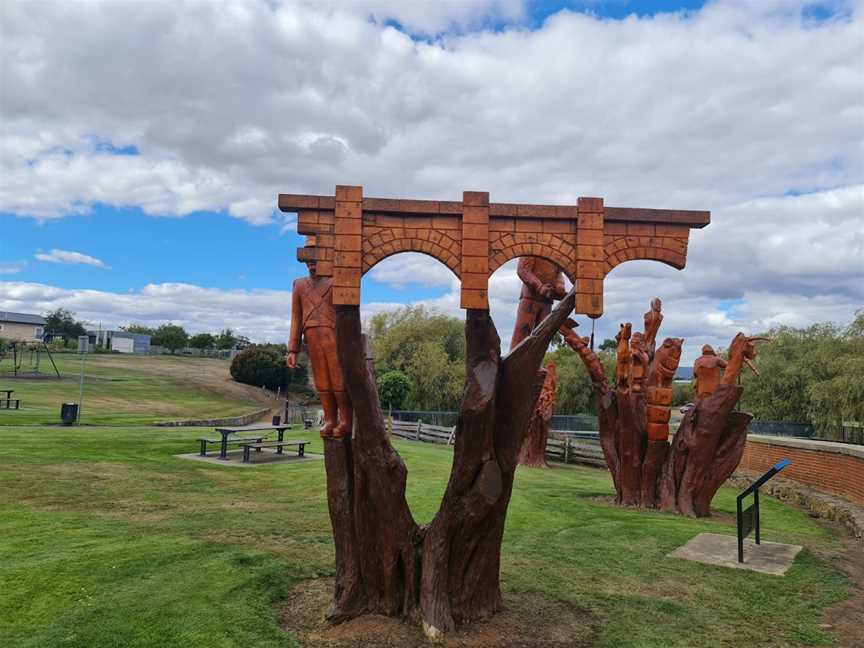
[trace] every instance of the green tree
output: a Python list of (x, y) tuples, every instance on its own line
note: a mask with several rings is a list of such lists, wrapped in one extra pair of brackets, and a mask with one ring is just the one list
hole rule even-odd
[(284, 352), (284, 347), (280, 350), (273, 345), (253, 345), (237, 354), (231, 363), (230, 372), (235, 381), (247, 384), (276, 390), (285, 385), (289, 377), (289, 371), (285, 363)]
[(234, 335), (233, 330), (229, 328), (225, 328), (216, 338), (216, 349), (225, 350), (233, 348), (237, 339)]
[(199, 349), (211, 349), (215, 346), (216, 338), (209, 333), (200, 333), (193, 336), (189, 339), (189, 345), (194, 348)]
[(178, 349), (183, 348), (187, 345), (189, 338), (183, 327), (173, 324), (167, 323), (159, 326), (155, 332), (151, 339), (151, 344), (164, 347), (168, 349), (173, 353)]
[(820, 434), (831, 436), (843, 423), (864, 421), (864, 310), (860, 310), (848, 326), (842, 327), (829, 323), (816, 324), (806, 328), (778, 327), (767, 332), (770, 342), (760, 344), (756, 363), (762, 375), (756, 376), (746, 370), (742, 375), (743, 395), (741, 408), (753, 413), (758, 419), (808, 422), (814, 425)]
[[(551, 361), (555, 363), (558, 374), (558, 388), (555, 414), (577, 414), (584, 413), (595, 414), (596, 410), (591, 380), (583, 363), (577, 354), (567, 346), (563, 346), (546, 355), (546, 362)], [(614, 375), (615, 355), (614, 351), (599, 351), (597, 354), (610, 378)]]
[(120, 329), (129, 333), (147, 335), (153, 336), (156, 331), (152, 328), (142, 324), (131, 323), (125, 326), (121, 326)]
[(617, 348), (617, 342), (615, 339), (607, 338), (602, 341), (602, 342), (599, 346), (599, 351), (615, 351)]
[(63, 337), (71, 340), (86, 334), (86, 329), (83, 323), (75, 319), (73, 313), (65, 309), (60, 308), (49, 312), (44, 316), (46, 320), (45, 333)]
[(407, 306), (391, 312), (378, 314), (371, 319), (368, 326), (377, 372), (382, 375), (390, 371), (400, 371), (408, 378), (411, 388), (402, 406), (410, 409), (431, 410), (457, 410), (461, 398), (464, 379), (465, 345), (464, 321), (432, 312), (421, 306)]
[(386, 409), (401, 409), (403, 403), (407, 397), (411, 389), (411, 384), (408, 378), (403, 372), (396, 370), (392, 370), (385, 373), (378, 378), (377, 383), (379, 397), (382, 407)]

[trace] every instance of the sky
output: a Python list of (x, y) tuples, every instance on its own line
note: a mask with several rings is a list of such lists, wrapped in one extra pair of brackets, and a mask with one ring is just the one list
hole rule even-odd
[[(459, 200), (464, 190), (489, 191), (492, 202), (574, 204), (578, 196), (603, 196), (607, 205), (711, 210), (711, 225), (691, 232), (687, 266), (682, 272), (652, 261), (627, 262), (606, 277), (605, 314), (595, 322), (597, 338), (611, 337), (623, 321), (639, 322), (652, 296), (663, 298), (665, 317), (661, 335), (686, 338), (684, 362), (693, 361), (704, 342), (723, 348), (738, 330), (753, 334), (778, 325), (804, 326), (821, 321), (849, 322), (864, 301), (864, 0), (737, 0), (531, 0), (295, 2), (0, 2), (0, 310), (42, 313), (62, 306), (97, 327), (177, 322), (193, 333), (230, 327), (254, 340), (285, 341), (289, 325), (291, 283), (306, 272), (296, 260), (296, 218), (275, 209), (278, 192), (332, 194), (336, 184), (362, 184), (366, 196)], [(461, 318), (458, 282), (442, 264), (421, 254), (400, 254), (384, 260), (362, 279), (363, 315), (416, 303)], [(492, 314), (506, 349), (520, 289), (513, 261), (497, 271), (489, 281)], [(582, 332), (590, 331), (592, 321), (579, 316)]]

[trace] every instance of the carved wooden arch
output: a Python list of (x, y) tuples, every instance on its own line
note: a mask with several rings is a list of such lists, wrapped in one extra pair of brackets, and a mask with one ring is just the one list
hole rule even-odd
[(279, 194), (279, 210), (298, 213), (297, 232), (307, 236), (304, 247), (298, 250), (298, 261), (316, 261), (319, 275), (333, 277), (333, 305), (360, 305), (360, 277), (382, 259), (398, 252), (416, 251), (440, 260), (459, 277), (461, 284), (460, 304), (463, 308), (488, 310), (488, 281), (490, 274), (512, 257), (539, 256), (559, 264), (576, 287), (576, 312), (598, 318), (603, 312), (603, 281), (606, 274), (619, 263), (637, 258), (654, 259), (680, 269), (685, 264), (689, 229), (705, 227), (710, 221), (710, 213), (703, 211), (609, 207), (600, 198), (580, 197), (576, 205), (490, 203), (488, 192), (464, 191), (461, 201), (411, 200), (363, 197), (362, 186), (337, 186), (333, 196)]
[(460, 278), (460, 265), (457, 260), (454, 264), (452, 257), (443, 258), (442, 252), (447, 252), (443, 248), (432, 246), (432, 250), (419, 249), (418, 247), (414, 247), (409, 243), (405, 241), (405, 245), (399, 245), (395, 247), (404, 249), (395, 249), (390, 252), (385, 252), (377, 251), (364, 255), (362, 271), (364, 275), (376, 265), (387, 258), (397, 254), (409, 252), (423, 254), (432, 258), (441, 263), (454, 273), (456, 279)]
[(567, 248), (573, 251), (573, 247), (561, 239), (554, 237), (563, 244), (561, 251), (547, 244), (536, 242), (517, 242), (500, 249), (493, 248), (493, 252), (489, 260), (489, 272), (490, 276), (499, 268), (512, 259), (524, 256), (534, 256), (543, 258), (552, 262), (559, 266), (572, 283), (576, 283), (574, 272), (575, 266), (574, 251), (567, 255)]
[(683, 269), (686, 264), (686, 242), (683, 252), (666, 245), (658, 245), (653, 247), (639, 246), (621, 247), (612, 251), (607, 251), (606, 260), (606, 274), (622, 263), (634, 260), (651, 260), (661, 262), (679, 270)]

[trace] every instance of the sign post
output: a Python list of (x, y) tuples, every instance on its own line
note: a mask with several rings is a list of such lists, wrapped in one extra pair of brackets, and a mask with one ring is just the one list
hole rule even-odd
[(80, 374), (79, 399), (76, 424), (80, 424), (81, 415), (83, 408), (84, 377), (85, 373), (85, 362), (86, 356), (89, 351), (89, 339), (88, 335), (78, 336), (78, 352), (81, 357)]
[[(790, 460), (782, 459), (740, 494), (737, 497), (736, 503), (737, 517), (738, 551), (738, 562), (743, 564), (744, 560), (743, 548), (745, 539), (750, 533), (755, 531), (755, 543), (760, 545), (760, 523), (759, 488), (784, 468), (790, 464)], [(753, 503), (747, 509), (743, 509), (743, 499), (749, 494), (753, 494)]]

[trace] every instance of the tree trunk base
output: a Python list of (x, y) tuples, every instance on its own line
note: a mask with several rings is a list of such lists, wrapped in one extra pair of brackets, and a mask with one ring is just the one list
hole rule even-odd
[(644, 418), (639, 412), (645, 408), (643, 399), (625, 389), (603, 398), (603, 394), (598, 393), (601, 446), (615, 484), (617, 504), (653, 508), (693, 517), (710, 516), (710, 503), (719, 488), (734, 471), (742, 457), (751, 415), (733, 411), (743, 389), (732, 385), (719, 385), (714, 393), (699, 400), (683, 419), (671, 444), (666, 441), (647, 441), (644, 432)]
[(405, 498), (407, 469), (388, 439), (374, 379), (364, 359), (358, 306), (336, 306), (338, 356), (354, 409), (355, 437), (325, 440), (328, 503), (336, 550), (336, 581), (328, 617), (334, 624), (368, 613), (405, 618), (419, 618), (426, 635), (433, 640), (458, 626), (490, 617), (502, 606), (499, 582), (501, 544), (519, 450), (545, 375), (539, 368), (552, 337), (574, 306), (575, 294), (571, 292), (534, 332), (506, 357), (501, 358), (499, 338), (487, 310), (466, 311), (466, 378), (455, 438), (453, 468), (438, 513), (427, 527), (415, 523)]

